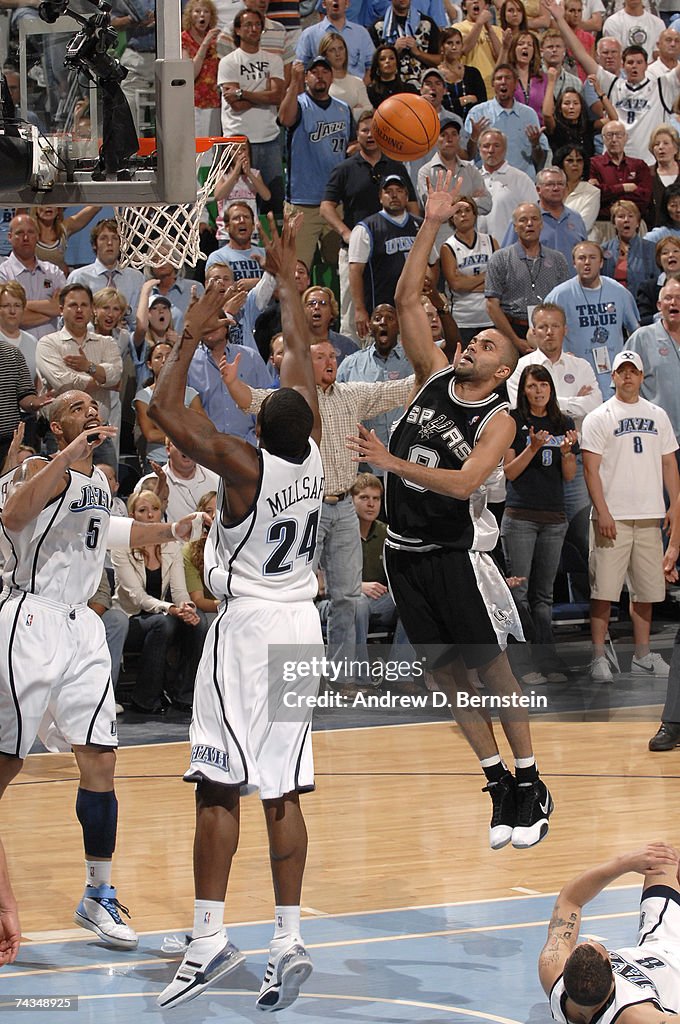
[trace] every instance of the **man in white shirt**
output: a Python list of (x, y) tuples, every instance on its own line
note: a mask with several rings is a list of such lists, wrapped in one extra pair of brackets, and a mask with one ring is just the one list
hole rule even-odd
[(258, 10), (241, 10), (234, 19), (232, 32), (237, 48), (219, 61), (217, 82), (222, 94), (222, 129), (225, 136), (245, 135), (250, 141), (252, 166), (259, 169), (263, 180), (272, 193), (271, 205), (275, 212), (282, 210), (283, 194), (282, 157), (276, 111), (284, 93), (284, 71), (282, 57), (261, 48), (261, 39), (265, 23), (264, 17)]
[(513, 213), (516, 207), (524, 203), (538, 204), (538, 194), (534, 183), (526, 173), (511, 166), (506, 160), (507, 148), (507, 138), (501, 130), (496, 128), (489, 128), (481, 134), (478, 147), (482, 163), (480, 173), (484, 184), (492, 199), (491, 210), (478, 218), (478, 231), (490, 234), (500, 242), (512, 221)]
[[(114, 403), (122, 373), (122, 361), (118, 345), (113, 338), (96, 334), (89, 329), (93, 311), (91, 290), (85, 285), (75, 283), (62, 288), (59, 302), (64, 324), (63, 329), (40, 338), (36, 350), (36, 365), (38, 373), (57, 395), (67, 391), (76, 390), (90, 395), (97, 403), (102, 423), (120, 428), (120, 403)], [(117, 464), (117, 438), (112, 442), (108, 439), (96, 449), (98, 462), (106, 462), (115, 469)], [(113, 413), (117, 412), (118, 421)]]
[(0, 284), (15, 280), (24, 288), (27, 300), (19, 326), (29, 331), (36, 339), (55, 330), (57, 326), (59, 290), (66, 284), (66, 279), (60, 268), (50, 262), (39, 260), (35, 256), (38, 240), (38, 232), (34, 221), (28, 215), (19, 215), (10, 220), (8, 237), (12, 250), (11, 255), (0, 263)]
[(618, 600), (624, 581), (627, 577), (631, 601), (630, 609), (635, 646), (630, 674), (639, 677), (668, 677), (669, 668), (658, 653), (649, 651), (649, 642), (653, 602), (663, 601), (665, 597), (661, 524), (665, 518), (664, 487), (672, 509), (680, 491), (676, 453), (678, 446), (669, 418), (662, 408), (639, 397), (644, 371), (642, 359), (636, 352), (624, 350), (614, 360), (611, 373), (616, 395), (585, 417), (582, 427), (582, 446), (586, 480), (593, 505), (590, 548), (591, 609), (590, 613), (593, 656), (590, 673), (594, 682), (612, 682), (612, 669), (604, 650), (612, 601)]
[(625, 0), (623, 8), (606, 18), (603, 29), (603, 35), (617, 38), (624, 50), (631, 45), (643, 46), (647, 53), (648, 59), (651, 59), (659, 37), (664, 30), (666, 24), (661, 19), (645, 10), (643, 0)]
[(215, 473), (201, 466), (180, 451), (172, 442), (167, 440), (168, 460), (164, 467), (159, 466), (154, 472), (141, 478), (134, 489), (134, 494), (144, 490), (151, 490), (159, 496), (166, 519), (173, 523), (178, 509), (184, 509), (182, 516), (195, 512), (200, 498), (209, 491), (217, 491), (219, 479)]
[(675, 69), (678, 65), (680, 54), (680, 34), (675, 28), (667, 28), (660, 35), (657, 41), (657, 49), (658, 55), (657, 59), (648, 65), (647, 72), (648, 77), (655, 78)]

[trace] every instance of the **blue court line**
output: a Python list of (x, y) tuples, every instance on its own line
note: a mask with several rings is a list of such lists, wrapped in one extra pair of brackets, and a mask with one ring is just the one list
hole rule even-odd
[[(395, 1024), (489, 1021), (499, 1024), (547, 1024), (550, 1013), (537, 981), (536, 964), (554, 901), (554, 894), (303, 918), (303, 934), (316, 968), (300, 999), (280, 1017), (283, 1024), (374, 1021)], [(171, 979), (180, 958), (161, 952), (162, 932), (142, 935), (139, 949), (128, 953), (108, 950), (84, 933), (83, 940), (24, 943), (17, 963), (0, 971), (0, 1011), (2, 1021), (44, 1024), (48, 1010), (14, 1010), (14, 998), (80, 996), (76, 1015), (64, 1010), (58, 1021), (100, 1024), (140, 1024), (139, 1017), (181, 1023), (219, 1020), (254, 1021), (267, 1019), (253, 1005), (266, 963), (271, 922), (230, 925), (230, 937), (249, 957), (233, 976), (185, 1006), (163, 1012), (155, 1006), (155, 996)], [(589, 906), (582, 933), (600, 935), (612, 946), (630, 945), (635, 941), (639, 886), (610, 889)]]

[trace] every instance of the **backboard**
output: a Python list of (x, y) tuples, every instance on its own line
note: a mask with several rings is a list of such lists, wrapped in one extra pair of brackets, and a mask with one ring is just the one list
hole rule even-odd
[[(27, 184), (17, 186), (17, 172), (10, 174), (8, 153), (13, 149), (0, 127), (0, 206), (37, 205), (59, 206), (89, 204), (107, 205), (193, 202), (196, 196), (193, 64), (181, 59), (181, 0), (53, 0), (40, 6), (54, 22), (42, 21), (35, 8), (0, 13), (0, 55), (21, 122), (20, 135), (33, 143), (26, 149), (32, 162)], [(126, 157), (106, 161), (106, 167), (98, 166), (105, 129), (115, 142), (124, 136), (123, 123), (112, 100), (111, 83), (118, 84), (129, 103), (134, 124), (131, 128), (134, 149), (134, 135), (155, 137), (158, 143), (154, 155)], [(109, 15), (129, 22), (128, 35), (105, 35)], [(130, 71), (117, 83), (116, 59)]]

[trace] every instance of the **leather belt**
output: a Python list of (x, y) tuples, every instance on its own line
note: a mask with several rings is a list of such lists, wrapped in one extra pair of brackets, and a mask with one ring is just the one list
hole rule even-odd
[(329, 504), (334, 505), (342, 501), (350, 494), (350, 490), (346, 490), (337, 494), (327, 495), (323, 497), (323, 502)]

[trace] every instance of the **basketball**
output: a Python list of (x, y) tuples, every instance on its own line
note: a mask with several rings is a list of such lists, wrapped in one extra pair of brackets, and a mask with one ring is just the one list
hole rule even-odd
[(407, 161), (419, 158), (429, 152), (437, 140), (440, 129), (439, 117), (430, 103), (423, 97), (404, 93), (392, 95), (381, 103), (374, 114), (372, 131), (375, 139), (382, 151), (388, 156), (399, 161)]

